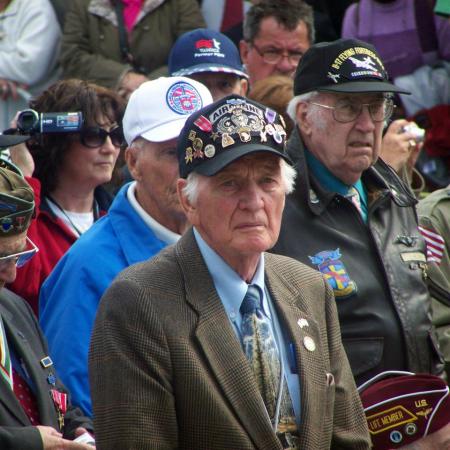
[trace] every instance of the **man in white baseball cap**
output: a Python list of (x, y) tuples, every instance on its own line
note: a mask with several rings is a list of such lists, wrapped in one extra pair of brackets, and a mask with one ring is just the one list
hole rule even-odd
[(48, 340), (52, 357), (61, 370), (60, 377), (71, 390), (73, 403), (82, 408), (87, 415), (92, 415), (87, 366), (89, 340), (98, 304), (103, 293), (120, 271), (132, 264), (150, 258), (167, 245), (176, 242), (187, 227), (186, 219), (177, 199), (176, 182), (178, 178), (177, 139), (186, 120), (191, 114), (212, 102), (211, 94), (204, 85), (194, 80), (182, 77), (168, 77), (143, 83), (130, 97), (123, 120), (123, 130), (128, 146), (125, 152), (125, 160), (134, 181), (123, 186), (117, 195), (107, 215), (99, 221), (77, 241), (60, 261), (42, 287), (40, 299), (40, 321)]

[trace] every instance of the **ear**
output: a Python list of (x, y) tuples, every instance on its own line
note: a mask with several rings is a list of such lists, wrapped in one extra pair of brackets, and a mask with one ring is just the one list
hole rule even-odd
[(297, 104), (296, 113), (296, 115), (297, 125), (304, 135), (309, 136), (311, 132), (311, 125), (310, 120), (308, 115), (308, 111), (309, 105), (305, 102), (301, 102)]
[(124, 154), (124, 158), (127, 165), (129, 171), (131, 175), (134, 180), (138, 181), (142, 178), (138, 162), (138, 153), (139, 149), (127, 147)]
[(177, 191), (179, 202), (188, 220), (193, 226), (197, 223), (195, 219), (197, 214), (196, 215), (197, 210), (196, 205), (191, 203), (188, 198), (183, 191), (183, 190), (187, 183), (187, 180), (183, 178), (179, 178), (177, 181)]
[(240, 84), (240, 95), (246, 97), (248, 93), (249, 83), (248, 84), (248, 79), (244, 78), (242, 78), (239, 80)]
[(241, 59), (243, 63), (243, 64), (247, 64), (249, 48), (249, 43), (244, 40), (241, 40), (239, 43), (239, 47)]

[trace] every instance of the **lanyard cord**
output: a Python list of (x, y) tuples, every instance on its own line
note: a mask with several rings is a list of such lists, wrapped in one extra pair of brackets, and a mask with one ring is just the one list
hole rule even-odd
[[(71, 219), (64, 209), (49, 195), (46, 195), (47, 199), (57, 207), (65, 217), (70, 224), (73, 229), (79, 237), (80, 237), (82, 233), (79, 229)], [(94, 198), (93, 207), (93, 215), (94, 223), (99, 217), (99, 208), (96, 200)]]

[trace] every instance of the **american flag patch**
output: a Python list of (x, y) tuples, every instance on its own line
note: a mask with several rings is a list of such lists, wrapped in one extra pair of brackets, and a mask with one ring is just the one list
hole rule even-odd
[(445, 242), (442, 236), (434, 231), (428, 229), (421, 226), (419, 226), (419, 230), (426, 242), (427, 254), (427, 261), (436, 263), (439, 265), (442, 259), (444, 253), (445, 247)]

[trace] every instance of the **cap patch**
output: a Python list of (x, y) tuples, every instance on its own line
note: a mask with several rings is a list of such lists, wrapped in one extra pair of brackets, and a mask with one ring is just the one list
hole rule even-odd
[(168, 105), (171, 110), (181, 115), (189, 115), (201, 109), (203, 105), (201, 97), (197, 90), (190, 84), (186, 82), (177, 82), (170, 87), (167, 92), (166, 99)]
[(352, 281), (348, 273), (344, 264), (341, 260), (341, 254), (339, 248), (332, 250), (328, 250), (322, 251), (313, 256), (309, 256), (309, 258), (313, 264), (317, 266), (318, 270), (322, 273), (324, 277), (332, 289), (336, 298), (344, 298), (354, 294), (357, 290), (356, 282)]
[(381, 80), (386, 80), (386, 75), (385, 70), (382, 62), (375, 52), (365, 47), (351, 47), (341, 52), (332, 63), (327, 76), (335, 83), (341, 82), (343, 78), (348, 81), (355, 81), (359, 79), (375, 78)]
[(194, 58), (208, 57), (213, 56), (224, 58), (225, 54), (221, 50), (221, 44), (219, 40), (215, 39), (200, 39), (195, 42), (195, 48), (196, 50), (194, 54)]

